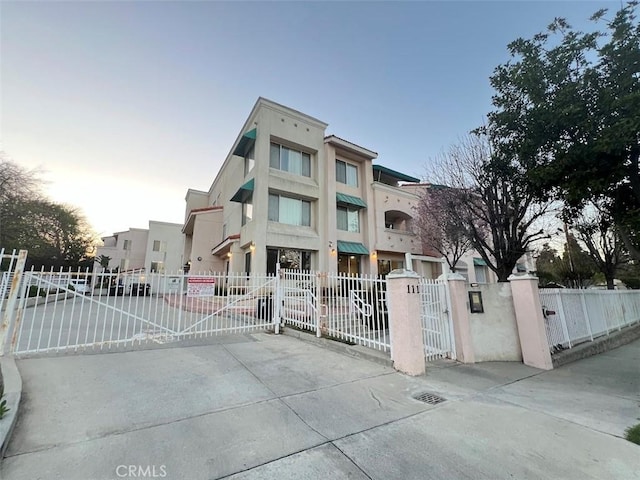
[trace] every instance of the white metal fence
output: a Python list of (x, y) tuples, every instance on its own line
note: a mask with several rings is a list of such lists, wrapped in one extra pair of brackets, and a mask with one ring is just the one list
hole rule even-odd
[(540, 289), (540, 298), (545, 319), (548, 343), (552, 352), (566, 348), (571, 348), (577, 344), (605, 335), (629, 325), (640, 322), (640, 291), (619, 290)]
[(424, 349), (426, 361), (432, 361), (439, 358), (456, 358), (455, 345), (453, 333), (453, 327), (450, 316), (450, 302), (447, 283), (442, 280), (434, 280), (421, 278), (419, 282), (419, 290), (421, 302), (421, 313)]
[(278, 277), (264, 275), (238, 276), (214, 273), (204, 275), (192, 274), (168, 274), (133, 272), (123, 274), (76, 272), (29, 271), (24, 273), (11, 339), (11, 351), (16, 354), (29, 354), (86, 349), (101, 349), (150, 343), (161, 343), (231, 333), (239, 333), (276, 328), (269, 301), (277, 287)]
[(9, 349), (14, 355), (132, 347), (143, 344), (158, 344), (230, 333), (240, 333), (268, 329), (278, 330), (281, 321), (287, 325), (339, 340), (385, 351), (391, 351), (389, 331), (385, 280), (380, 278), (281, 270), (275, 275), (239, 275), (215, 273), (199, 274), (165, 274), (134, 271), (119, 273), (100, 273), (84, 271), (32, 271), (24, 272), (15, 300), (15, 311), (11, 312)]
[(6, 299), (8, 295), (11, 284), (18, 259), (18, 252), (15, 250), (9, 251), (2, 248), (0, 251), (0, 312), (4, 309)]
[(284, 324), (313, 332), (319, 337), (324, 336), (386, 352), (391, 350), (385, 279), (379, 277), (362, 275), (358, 276), (334, 273), (317, 273), (286, 270), (282, 272), (282, 309), (280, 313)]

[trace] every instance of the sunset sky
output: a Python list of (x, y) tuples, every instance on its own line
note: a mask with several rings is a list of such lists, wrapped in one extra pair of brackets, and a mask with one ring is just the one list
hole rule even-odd
[(147, 227), (148, 219), (182, 223), (184, 213), (184, 198), (187, 188), (208, 189), (257, 98), (262, 96), (330, 123), (326, 131), (380, 153), (377, 163), (422, 178), (426, 163), (462, 135), (481, 124), (492, 103), (488, 77), (496, 66), (508, 60), (507, 44), (519, 36), (531, 37), (560, 15), (584, 29), (594, 28), (588, 17), (601, 7), (619, 8), (621, 2), (505, 2), (257, 2), (19, 2), (0, 2), (0, 50), (1, 60), (0, 149), (21, 166), (40, 167), (51, 199), (80, 207), (97, 233), (104, 235), (134, 227)]

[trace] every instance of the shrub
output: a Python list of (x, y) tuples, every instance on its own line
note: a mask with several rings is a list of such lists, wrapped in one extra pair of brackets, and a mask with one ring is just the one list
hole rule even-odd
[(10, 409), (7, 406), (7, 402), (5, 398), (4, 400), (4, 387), (0, 388), (0, 418), (1, 420)]
[(625, 431), (625, 438), (629, 441), (636, 444), (640, 445), (640, 424), (635, 425), (629, 428)]
[(35, 285), (31, 285), (29, 288), (27, 296), (29, 298), (37, 296), (46, 297), (47, 293), (46, 289), (39, 288)]

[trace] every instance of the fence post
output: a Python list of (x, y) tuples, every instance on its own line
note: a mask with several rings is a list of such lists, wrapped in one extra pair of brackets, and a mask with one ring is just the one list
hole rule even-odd
[(390, 332), (392, 344), (394, 369), (410, 375), (421, 375), (425, 373), (425, 354), (422, 328), (419, 286), (419, 276), (414, 271), (403, 270), (394, 270), (387, 275), (388, 300)]
[(281, 280), (281, 272), (278, 262), (276, 265), (275, 281), (274, 290), (274, 294), (273, 298), (274, 302), (273, 309), (274, 307), (273, 316), (275, 334), (280, 334), (281, 310), (283, 295), (282, 289), (283, 283)]
[(444, 273), (438, 278), (447, 282), (445, 285), (449, 290), (451, 312), (449, 312), (453, 327), (456, 356), (457, 360), (463, 363), (475, 363), (475, 354), (473, 346), (469, 313), (467, 303), (467, 288), (465, 279), (462, 275), (455, 273)]
[(545, 328), (544, 318), (538, 290), (538, 278), (532, 275), (526, 274), (524, 275), (512, 275), (508, 277), (511, 285), (512, 295), (523, 359), (526, 365), (546, 370), (552, 370), (553, 366)]
[(18, 326), (13, 324), (20, 319), (15, 316), (16, 304), (19, 292), (21, 286), (24, 269), (26, 262), (27, 254), (27, 250), (20, 250), (16, 264), (8, 297), (2, 322), (0, 325), (0, 356), (4, 355), (7, 341), (10, 331), (13, 327), (14, 331)]

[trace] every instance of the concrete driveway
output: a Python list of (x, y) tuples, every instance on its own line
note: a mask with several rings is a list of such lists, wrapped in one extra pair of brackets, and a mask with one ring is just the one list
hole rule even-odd
[[(21, 414), (0, 472), (3, 479), (108, 479), (131, 478), (206, 479), (226, 477), (253, 479), (287, 478), (418, 479), (499, 479), (503, 478), (640, 479), (640, 447), (621, 438), (625, 428), (640, 421), (640, 342), (545, 373), (516, 363), (490, 363), (468, 366), (445, 362), (431, 367), (425, 377), (406, 377), (385, 366), (337, 353), (287, 336), (258, 334), (224, 337), (215, 344), (120, 353), (29, 359), (17, 361), (24, 383)], [(426, 392), (443, 396), (447, 401), (432, 406), (411, 397)]]

